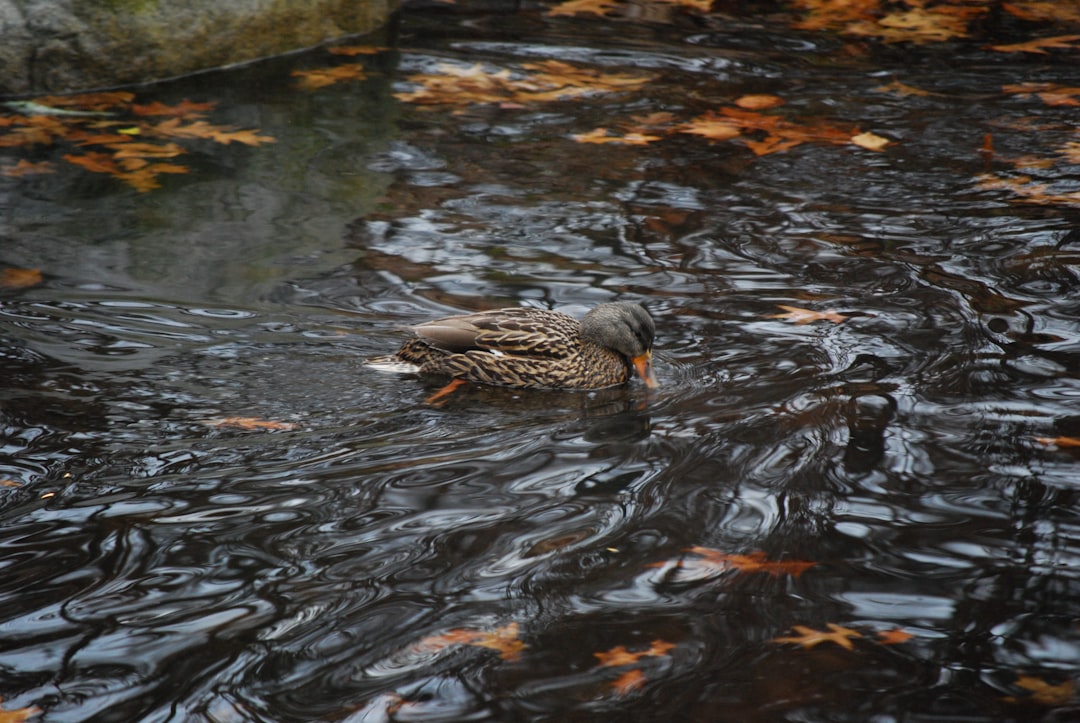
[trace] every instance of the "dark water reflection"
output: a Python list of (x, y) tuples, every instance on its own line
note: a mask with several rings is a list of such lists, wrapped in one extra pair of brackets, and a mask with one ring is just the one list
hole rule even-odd
[[(1044, 154), (1070, 136), (1072, 112), (999, 90), (1022, 79), (1080, 86), (1076, 64), (990, 54), (983, 40), (923, 48), (856, 44), (754, 23), (548, 21), (540, 15), (427, 9), (403, 16), (396, 51), (376, 58), (368, 81), (302, 94), (289, 86), (291, 69), (326, 65), (319, 53), (148, 90), (147, 99), (220, 98), (230, 122), (276, 135), (275, 147), (221, 151), (196, 172), (143, 196), (78, 172), (4, 183), (2, 265), (42, 268), (44, 284), (0, 293), (2, 346), (0, 492), (0, 691), (5, 709), (37, 705), (54, 721), (573, 720), (1068, 720), (1080, 714), (1072, 685), (1080, 658), (1080, 540), (1075, 449), (1038, 440), (1080, 436), (1080, 250), (1075, 206), (1019, 204), (1009, 192), (978, 187), (984, 133), (1002, 154)], [(426, 382), (374, 373), (361, 362), (398, 344), (401, 325), (451, 311), (523, 304), (582, 310), (610, 298), (644, 299), (660, 323), (656, 392), (637, 386), (591, 394), (465, 389), (440, 408), (425, 405)], [(569, 135), (661, 108), (690, 116), (748, 92), (782, 94), (793, 113), (847, 122), (898, 141), (883, 153), (813, 143), (756, 159), (744, 146), (678, 136), (644, 148), (572, 143)], [(551, 57), (588, 66), (657, 73), (647, 92), (519, 108), (418, 109), (392, 101), (401, 78), (449, 62), (504, 67)], [(701, 569), (689, 547), (817, 563), (799, 576)], [(808, 649), (773, 641), (801, 625), (824, 631), (830, 623), (860, 632), (850, 651), (830, 642)], [(514, 654), (460, 642), (461, 632), (509, 629), (527, 646)], [(846, 321), (799, 324), (777, 317), (782, 305), (841, 312)], [(648, 650), (657, 640), (674, 647), (618, 668), (599, 666), (598, 652)], [(907, 98), (873, 90), (895, 77), (936, 94)], [(215, 426), (227, 417), (255, 417), (280, 428)], [(1041, 135), (1007, 129), (1022, 120), (1050, 127)], [(885, 645), (879, 634), (897, 628), (913, 637)], [(1032, 700), (1032, 680), (1059, 692)], [(1054, 182), (1076, 183), (1066, 164)]]

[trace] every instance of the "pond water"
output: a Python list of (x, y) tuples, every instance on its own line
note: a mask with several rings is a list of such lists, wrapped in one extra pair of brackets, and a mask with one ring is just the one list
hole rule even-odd
[[(956, 40), (912, 44), (791, 27), (799, 14), (779, 4), (728, 3), (712, 15), (660, 5), (615, 17), (548, 15), (541, 5), (411, 8), (383, 33), (349, 44), (376, 46), (371, 54), (308, 53), (134, 91), (139, 104), (217, 103), (205, 120), (274, 137), (259, 146), (185, 139), (187, 173), (164, 174), (150, 191), (63, 161), (82, 148), (73, 140), (1, 149), (5, 168), (23, 158), (53, 171), (0, 179), (0, 269), (39, 269), (42, 278), (1, 288), (0, 706), (48, 721), (783, 721), (1075, 720), (1080, 708), (1080, 276), (1075, 122), (1080, 80), (1075, 50), (1010, 54), (989, 46), (1079, 30), (995, 14)], [(366, 369), (363, 359), (395, 350), (408, 324), (461, 311), (524, 305), (583, 312), (604, 300), (642, 300), (658, 322), (655, 392), (638, 383), (592, 394), (463, 388), (439, 406), (424, 403), (437, 382)], [(536, 98), (567, 67), (592, 74), (571, 97)], [(303, 79), (351, 64), (364, 72), (317, 88)], [(848, 141), (861, 132), (889, 145), (875, 151)], [(424, 103), (409, 94), (439, 91), (432, 78), (459, 79)]]

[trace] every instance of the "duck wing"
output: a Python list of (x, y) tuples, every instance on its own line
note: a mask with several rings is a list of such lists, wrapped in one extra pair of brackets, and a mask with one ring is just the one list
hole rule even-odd
[(530, 308), (509, 308), (435, 320), (411, 327), (412, 331), (425, 343), (432, 347), (451, 354), (479, 351), (509, 356), (559, 358), (567, 357), (580, 342), (578, 338), (579, 322), (574, 318), (562, 313)]

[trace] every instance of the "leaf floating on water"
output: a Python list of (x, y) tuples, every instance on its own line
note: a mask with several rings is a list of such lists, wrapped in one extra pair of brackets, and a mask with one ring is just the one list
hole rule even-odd
[(746, 110), (763, 110), (780, 106), (786, 102), (783, 99), (774, 95), (755, 94), (742, 96), (735, 100), (735, 105)]
[(626, 695), (642, 688), (648, 680), (645, 673), (639, 669), (634, 668), (624, 672), (615, 680), (610, 683), (610, 687), (617, 695)]
[[(43, 712), (37, 705), (16, 709), (7, 709), (0, 707), (0, 723), (21, 723), (31, 720)], [(3, 698), (0, 698), (0, 702), (2, 702)]]
[[(757, 551), (746, 554), (732, 554), (701, 546), (694, 546), (685, 551), (699, 556), (691, 559), (679, 559), (674, 563), (678, 569), (694, 578), (712, 577), (733, 570), (743, 573), (765, 573), (775, 577), (790, 575), (796, 578), (808, 569), (815, 566), (815, 562), (799, 560), (769, 560), (764, 552)], [(672, 562), (663, 562), (650, 565), (652, 567), (668, 567)]]
[(37, 269), (29, 269), (11, 267), (0, 270), (0, 288), (14, 289), (23, 288), (27, 288), (42, 283), (43, 279), (41, 271)]
[(225, 427), (236, 428), (246, 430), (271, 430), (273, 431), (282, 430), (286, 431), (298, 429), (298, 425), (288, 422), (269, 420), (253, 417), (226, 417), (223, 418), (207, 420), (203, 422), (209, 426), (218, 427)]
[(295, 69), (290, 75), (299, 79), (296, 84), (297, 89), (312, 91), (344, 81), (363, 80), (367, 78), (365, 67), (361, 64), (352, 64), (304, 71)]
[(468, 628), (453, 629), (442, 634), (427, 637), (420, 641), (419, 647), (425, 650), (436, 652), (456, 644), (487, 648), (498, 651), (503, 660), (512, 661), (520, 658), (521, 651), (528, 647), (518, 638), (519, 630), (518, 623), (513, 622), (492, 631)]
[(147, 105), (133, 104), (130, 110), (137, 116), (164, 116), (188, 119), (204, 117), (206, 113), (213, 110), (217, 103), (215, 101), (200, 103), (189, 101), (185, 99), (179, 103), (171, 106), (155, 101)]
[(615, 0), (569, 0), (559, 4), (548, 10), (547, 15), (552, 16), (571, 16), (581, 14), (605, 15), (622, 4)]
[(896, 628), (889, 630), (884, 630), (877, 633), (880, 643), (884, 645), (894, 645), (903, 643), (916, 636), (900, 628)]
[(1066, 680), (1059, 684), (1051, 684), (1041, 678), (1034, 676), (1020, 675), (1013, 685), (1031, 693), (1021, 697), (1005, 697), (1005, 701), (1014, 703), (1031, 701), (1046, 706), (1059, 706), (1069, 704), (1073, 699), (1076, 692), (1076, 686), (1074, 680)]
[(353, 57), (360, 55), (375, 55), (392, 50), (388, 47), (364, 45), (362, 46), (337, 46), (326, 48), (332, 54)]
[(34, 175), (48, 174), (55, 173), (55, 168), (51, 162), (47, 161), (42, 161), (36, 163), (21, 159), (15, 164), (0, 167), (0, 174), (9, 177), (17, 178)]
[(868, 150), (876, 151), (880, 151), (890, 144), (890, 140), (872, 133), (861, 133), (851, 137), (851, 142), (856, 145)]
[(611, 134), (606, 128), (598, 128), (587, 133), (572, 135), (573, 139), (580, 143), (603, 144), (636, 145), (647, 145), (662, 138), (661, 136), (649, 135), (638, 133), (628, 133), (624, 135)]
[(797, 636), (779, 637), (773, 638), (771, 642), (778, 643), (791, 643), (799, 645), (806, 649), (810, 649), (822, 643), (831, 642), (847, 650), (853, 650), (852, 639), (863, 638), (862, 634), (857, 631), (830, 623), (826, 625), (829, 631), (821, 631), (805, 626), (799, 625), (793, 626), (793, 630), (799, 634)]
[(1055, 438), (1041, 437), (1034, 438), (1035, 441), (1048, 446), (1055, 446), (1061, 448), (1071, 448), (1080, 447), (1080, 438), (1068, 436), (1053, 437)]
[(1057, 0), (1020, 0), (1015, 2), (1002, 2), (1002, 9), (1020, 19), (1033, 22), (1056, 22), (1075, 23), (1080, 22), (1080, 6), (1074, 3)]
[(767, 318), (785, 319), (799, 325), (807, 324), (819, 321), (829, 321), (835, 323), (840, 323), (849, 318), (837, 312), (833, 309), (829, 309), (824, 311), (818, 311), (785, 305), (777, 305), (786, 312), (768, 316)]
[(594, 653), (601, 667), (616, 667), (635, 664), (645, 657), (666, 657), (670, 651), (677, 645), (658, 639), (652, 641), (649, 648), (641, 651), (628, 651), (624, 646), (620, 645), (603, 652)]
[(1040, 54), (1048, 54), (1048, 49), (1061, 49), (1076, 50), (1080, 41), (1080, 35), (1064, 35), (1045, 38), (1038, 38), (1025, 42), (1010, 44), (989, 46), (992, 50), (1009, 53), (1020, 52)]

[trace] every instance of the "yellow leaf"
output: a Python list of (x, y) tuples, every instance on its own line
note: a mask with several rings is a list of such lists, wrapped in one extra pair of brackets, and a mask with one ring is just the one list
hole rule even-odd
[(555, 6), (548, 11), (548, 16), (571, 16), (579, 14), (584, 14), (605, 15), (612, 10), (621, 4), (615, 0), (569, 0)]
[(863, 148), (874, 151), (879, 151), (885, 148), (891, 141), (875, 134), (868, 132), (855, 135), (851, 139), (852, 143)]

